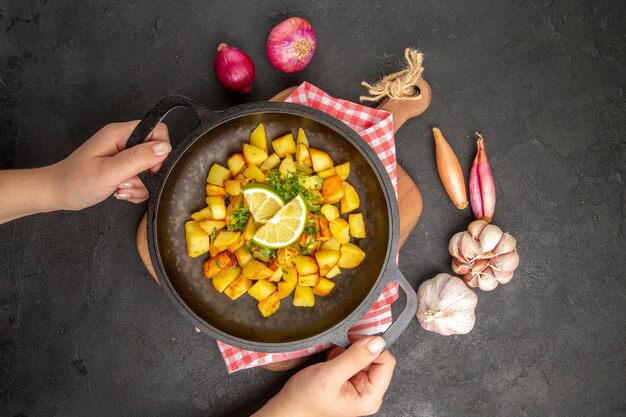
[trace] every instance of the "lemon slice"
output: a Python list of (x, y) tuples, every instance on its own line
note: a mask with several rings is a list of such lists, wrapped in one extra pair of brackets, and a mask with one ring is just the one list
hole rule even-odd
[(301, 235), (305, 227), (308, 213), (304, 200), (299, 195), (283, 207), (256, 232), (253, 238), (254, 242), (262, 246), (270, 248), (280, 248), (288, 246), (297, 240)]
[(284, 201), (274, 192), (269, 187), (259, 184), (251, 184), (242, 187), (242, 193), (254, 220), (258, 223), (263, 224), (274, 216), (284, 205)]

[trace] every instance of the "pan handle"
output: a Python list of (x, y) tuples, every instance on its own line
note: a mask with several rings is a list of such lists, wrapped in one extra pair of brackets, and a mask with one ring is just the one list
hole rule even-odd
[(194, 101), (183, 96), (173, 95), (162, 99), (145, 115), (129, 137), (126, 147), (127, 149), (142, 143), (162, 119), (172, 110), (179, 107), (185, 107), (193, 110), (197, 115), (199, 119), (199, 123), (212, 119), (214, 116), (214, 112)]
[[(202, 123), (210, 120), (214, 118), (215, 112), (184, 96), (173, 95), (164, 98), (157, 103), (142, 119), (131, 134), (126, 145), (126, 149), (143, 143), (148, 136), (161, 120), (172, 110), (179, 107), (183, 107), (188, 108), (194, 111), (198, 117), (198, 123), (195, 127)], [(150, 191), (150, 186), (153, 181), (143, 181)]]
[(416, 292), (400, 271), (397, 266), (393, 265), (388, 271), (387, 274), (390, 282), (397, 282), (406, 295), (406, 304), (403, 311), (385, 332), (381, 336), (386, 340), (386, 349), (397, 340), (399, 336), (403, 333), (415, 316), (417, 310), (418, 304), (417, 296)]

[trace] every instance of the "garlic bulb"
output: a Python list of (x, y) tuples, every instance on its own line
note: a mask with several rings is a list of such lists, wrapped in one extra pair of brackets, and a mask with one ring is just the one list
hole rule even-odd
[(482, 220), (476, 220), (469, 224), (467, 231), (456, 233), (449, 242), (449, 252), (452, 256), (452, 268), (455, 273), (463, 275), (465, 283), (470, 287), (479, 288), (484, 291), (490, 291), (494, 289), (500, 284), (507, 284), (512, 278), (513, 272), (519, 264), (519, 256), (516, 249), (516, 240), (509, 233), (503, 233), (499, 227)]
[(474, 328), (475, 318), (474, 311), (478, 301), (475, 293), (466, 286), (462, 280), (445, 273), (441, 273), (426, 281), (420, 286), (417, 293), (418, 303), (417, 317), (421, 326), (425, 329), (443, 335), (466, 334)]

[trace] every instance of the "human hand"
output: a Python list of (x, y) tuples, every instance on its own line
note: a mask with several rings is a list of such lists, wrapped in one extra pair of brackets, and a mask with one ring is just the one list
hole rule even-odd
[(138, 203), (148, 199), (148, 191), (137, 175), (147, 169), (151, 174), (156, 173), (171, 150), (167, 126), (160, 122), (142, 144), (126, 149), (126, 143), (139, 121), (131, 121), (122, 123), (112, 123), (102, 128), (67, 158), (50, 167), (53, 180), (56, 209), (79, 210), (101, 202), (112, 194), (118, 199)]
[(388, 351), (380, 353), (386, 344), (381, 337), (367, 337), (356, 342), (342, 353), (337, 354), (341, 348), (337, 348), (329, 353), (330, 360), (306, 368), (292, 376), (279, 393), (253, 416), (260, 417), (269, 416), (278, 417), (288, 416), (307, 417), (351, 417), (375, 414), (382, 404), (383, 397), (391, 381), (396, 361), (393, 355)]

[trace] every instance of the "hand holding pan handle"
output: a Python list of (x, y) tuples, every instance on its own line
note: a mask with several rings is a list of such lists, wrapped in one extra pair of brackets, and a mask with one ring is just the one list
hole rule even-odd
[[(400, 288), (405, 292), (406, 298), (406, 304), (402, 312), (385, 332), (381, 335), (385, 340), (386, 344), (386, 348), (390, 347), (406, 329), (415, 316), (418, 304), (417, 296), (415, 291), (400, 271), (396, 265), (391, 262), (385, 271), (383, 279), (387, 284), (395, 282), (398, 283)], [(341, 326), (334, 331), (331, 337), (331, 342), (336, 345), (346, 348), (352, 343), (348, 338), (348, 330), (356, 323), (348, 323), (347, 326)]]
[[(200, 124), (214, 117), (214, 112), (192, 100), (182, 96), (172, 95), (161, 100), (145, 115), (129, 137), (126, 145), (126, 149), (133, 147), (144, 142), (147, 137), (152, 131), (162, 120), (172, 110), (179, 107), (183, 107), (188, 108), (194, 111), (198, 117), (198, 123), (196, 127)], [(145, 182), (150, 192), (150, 185)], [(150, 183), (156, 183), (156, 181), (150, 181)]]

